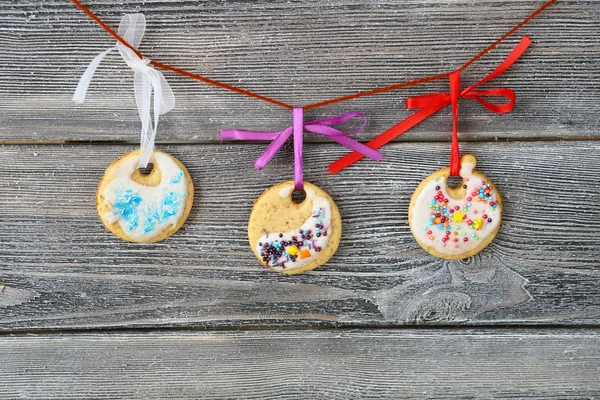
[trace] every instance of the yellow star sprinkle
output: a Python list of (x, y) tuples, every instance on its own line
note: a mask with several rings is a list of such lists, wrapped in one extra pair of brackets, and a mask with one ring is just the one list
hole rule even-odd
[(453, 221), (456, 222), (462, 222), (464, 217), (464, 214), (459, 210), (457, 210), (457, 211), (453, 213)]
[(482, 218), (481, 217), (479, 218), (475, 221), (475, 226), (476, 230), (480, 230), (482, 228), (483, 224), (484, 223)]

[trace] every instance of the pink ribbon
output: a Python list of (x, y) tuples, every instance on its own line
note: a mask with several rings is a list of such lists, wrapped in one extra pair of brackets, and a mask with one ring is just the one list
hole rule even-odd
[[(222, 130), (218, 139), (253, 140), (273, 140), (260, 157), (255, 161), (254, 166), (260, 170), (269, 162), (274, 155), (293, 134), (294, 145), (294, 181), (296, 190), (303, 190), (303, 135), (306, 131), (324, 136), (348, 148), (376, 161), (380, 161), (382, 157), (381, 153), (347, 136), (359, 133), (366, 127), (368, 121), (365, 114), (358, 112), (354, 112), (338, 116), (306, 122), (303, 121), (303, 107), (294, 107), (293, 112), (293, 122), (292, 126), (281, 131), (275, 132), (248, 131), (242, 130)], [(354, 132), (343, 132), (331, 126), (341, 124), (357, 117), (363, 117), (365, 121), (362, 127)]]

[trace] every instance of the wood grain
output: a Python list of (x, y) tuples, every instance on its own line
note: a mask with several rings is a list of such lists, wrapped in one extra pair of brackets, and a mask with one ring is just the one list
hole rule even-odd
[(0, 351), (4, 360), (0, 365), (0, 398), (57, 399), (93, 398), (97, 399), (196, 398), (260, 399), (309, 398), (313, 399), (488, 398), (591, 399), (600, 395), (597, 379), (600, 372), (600, 337), (596, 332), (564, 330), (547, 333), (532, 330), (494, 331), (450, 330), (420, 330), (302, 331), (273, 331), (190, 333), (186, 332), (158, 333), (81, 334), (5, 336), (0, 339)]
[[(140, 49), (149, 57), (295, 104), (304, 104), (388, 84), (452, 70), (481, 50), (539, 6), (543, 1), (499, 0), (442, 2), (430, 0), (391, 1), (387, 0), (283, 1), (203, 1), (199, 2), (90, 0), (85, 3), (115, 29), (123, 13), (143, 12), (148, 18), (148, 31)], [(132, 94), (132, 74), (117, 56), (111, 56), (98, 70), (85, 105), (75, 106), (70, 100), (78, 79), (91, 59), (115, 42), (68, 1), (60, 0), (2, 0), (0, 10), (0, 141), (43, 141), (138, 140), (140, 126)], [(534, 45), (510, 71), (485, 87), (509, 86), (518, 96), (516, 110), (508, 115), (494, 115), (468, 100), (461, 103), (461, 135), (462, 139), (598, 137), (600, 122), (600, 50), (600, 11), (595, 1), (561, 0), (462, 75), (465, 85), (485, 77), (508, 53), (523, 34), (531, 35)], [(161, 119), (158, 140), (214, 142), (221, 128), (276, 130), (290, 125), (291, 116), (288, 111), (166, 73), (177, 97), (177, 108)], [(448, 89), (445, 81), (309, 111), (307, 119), (361, 110), (371, 118), (363, 139), (377, 135), (409, 114), (404, 108), (404, 97)], [(451, 133), (450, 110), (445, 110), (399, 139), (403, 141), (447, 139)]]
[(314, 144), (306, 146), (306, 178), (331, 193), (342, 214), (343, 234), (338, 252), (326, 266), (296, 277), (287, 277), (261, 268), (247, 244), (246, 229), (252, 203), (264, 189), (291, 176), (291, 147), (287, 147), (261, 172), (252, 169), (251, 160), (263, 151), (264, 145), (214, 145), (162, 147), (180, 159), (189, 169), (196, 188), (194, 209), (184, 227), (170, 239), (153, 245), (133, 245), (109, 235), (97, 218), (94, 201), (97, 183), (108, 163), (131, 148), (127, 146), (3, 146), (0, 153), (0, 284), (37, 293), (28, 302), (0, 309), (0, 328), (4, 331), (73, 328), (186, 326), (190, 327), (387, 325), (426, 324), (597, 324), (600, 320), (599, 272), (600, 260), (600, 213), (595, 205), (600, 203), (598, 153), (600, 142), (561, 142), (463, 143), (462, 151), (478, 155), (479, 167), (501, 190), (505, 203), (502, 229), (487, 250), (466, 261), (444, 262), (424, 253), (410, 234), (406, 214), (411, 193), (422, 179), (445, 164), (449, 145), (438, 143), (396, 143), (386, 148), (383, 162), (364, 161), (335, 176), (325, 176), (327, 163), (345, 152), (337, 145)]
[[(341, 212), (344, 230), (339, 250), (327, 266), (292, 278), (261, 268), (247, 245), (246, 226), (253, 200), (269, 186), (292, 177), (292, 150), (289, 143), (261, 173), (250, 166), (266, 144), (217, 142), (220, 128), (275, 130), (290, 126), (290, 112), (165, 72), (177, 99), (176, 109), (161, 118), (158, 147), (172, 153), (188, 167), (196, 188), (194, 209), (183, 229), (165, 242), (141, 246), (120, 241), (105, 231), (95, 212), (95, 190), (105, 168), (121, 154), (136, 147), (140, 128), (132, 93), (132, 74), (117, 56), (109, 56), (97, 72), (84, 105), (74, 106), (70, 98), (89, 60), (115, 42), (66, 0), (0, 0), (0, 356), (0, 399), (135, 398), (540, 398), (575, 399), (599, 397), (600, 353), (600, 236), (600, 162), (600, 8), (595, 0), (561, 0), (462, 75), (465, 86), (489, 74), (525, 33), (535, 42), (518, 63), (484, 88), (511, 87), (518, 97), (511, 114), (494, 115), (471, 101), (461, 101), (460, 150), (478, 155), (480, 169), (500, 187), (505, 203), (502, 229), (494, 242), (480, 254), (465, 261), (441, 261), (425, 253), (411, 236), (406, 215), (411, 194), (421, 180), (447, 163), (451, 125), (448, 108), (384, 148), (383, 162), (364, 161), (335, 176), (326, 176), (326, 166), (346, 151), (310, 134), (305, 148), (306, 178), (332, 194)], [(477, 1), (397, 0), (266, 1), (88, 0), (84, 2), (115, 29), (123, 13), (144, 12), (149, 26), (140, 50), (148, 57), (298, 105), (455, 69), (539, 6), (544, 0), (481, 0)], [(360, 140), (372, 138), (408, 115), (403, 102), (407, 96), (448, 89), (442, 81), (306, 112), (309, 119), (363, 110), (371, 119)]]

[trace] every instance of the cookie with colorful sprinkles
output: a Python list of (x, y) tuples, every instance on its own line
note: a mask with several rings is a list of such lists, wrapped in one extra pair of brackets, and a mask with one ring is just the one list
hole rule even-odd
[(319, 187), (308, 182), (304, 181), (304, 188), (307, 197), (302, 203), (295, 203), (292, 199), (292, 193), (294, 189), (294, 182), (290, 180), (276, 185), (266, 190), (255, 202), (248, 225), (248, 233), (250, 244), (256, 256), (261, 264), (273, 270), (287, 274), (296, 274), (317, 268), (327, 262), (336, 251), (340, 241), (342, 224), (339, 211), (332, 198)]
[(462, 155), (460, 174), (462, 181), (456, 189), (448, 187), (447, 182), (450, 172), (449, 167), (438, 170), (421, 182), (412, 196), (409, 208), (409, 224), (414, 237), (421, 246), (432, 255), (445, 259), (462, 259), (475, 255), (484, 248), (494, 239), (501, 225), (502, 199), (498, 190), (492, 181), (480, 172), (474, 169), (477, 161), (474, 155)]
[(177, 231), (183, 224), (189, 215), (193, 202), (194, 187), (191, 177), (183, 164), (170, 154), (155, 150), (153, 168), (149, 174), (143, 174), (139, 169), (140, 151), (136, 150), (125, 154), (111, 164), (100, 181), (96, 195), (97, 212), (107, 230), (126, 241), (140, 243), (154, 243), (165, 239)]

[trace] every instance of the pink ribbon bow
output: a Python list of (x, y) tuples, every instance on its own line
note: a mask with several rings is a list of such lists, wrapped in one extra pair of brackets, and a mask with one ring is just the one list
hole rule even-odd
[[(304, 131), (306, 131), (324, 136), (348, 148), (374, 160), (380, 161), (382, 157), (381, 153), (348, 137), (349, 135), (360, 133), (365, 127), (368, 121), (365, 114), (358, 112), (354, 112), (338, 116), (306, 122), (303, 121), (303, 107), (294, 107), (293, 112), (293, 125), (281, 131), (271, 132), (236, 130), (222, 130), (218, 139), (253, 140), (273, 140), (260, 157), (255, 161), (254, 166), (259, 170), (264, 167), (293, 133), (294, 149), (294, 174), (295, 190), (303, 190), (303, 161), (302, 152)], [(341, 124), (357, 117), (363, 117), (365, 121), (362, 127), (355, 132), (345, 132), (332, 127), (332, 125)]]

